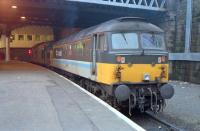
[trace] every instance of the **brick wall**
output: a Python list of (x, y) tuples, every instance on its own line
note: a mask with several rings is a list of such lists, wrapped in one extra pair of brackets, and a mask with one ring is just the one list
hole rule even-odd
[[(184, 45), (185, 41), (185, 25), (186, 21), (185, 20), (186, 18), (187, 0), (177, 0), (175, 4), (176, 4), (176, 9), (172, 11), (171, 9), (168, 13), (168, 16), (166, 17), (166, 21), (164, 29), (166, 32), (166, 37), (168, 50), (171, 52), (179, 53), (183, 53), (185, 49)], [(170, 78), (175, 80), (190, 81), (188, 82), (200, 83), (200, 62), (179, 61), (173, 61), (171, 65), (171, 70), (172, 70)], [(193, 0), (193, 11), (192, 26), (191, 47), (191, 52), (196, 52), (200, 53), (200, 0)]]
[(173, 64), (173, 73), (172, 71), (173, 75), (171, 77), (172, 79), (177, 80), (186, 81), (195, 83), (199, 83), (200, 85), (200, 62), (196, 62), (180, 61), (174, 61)]

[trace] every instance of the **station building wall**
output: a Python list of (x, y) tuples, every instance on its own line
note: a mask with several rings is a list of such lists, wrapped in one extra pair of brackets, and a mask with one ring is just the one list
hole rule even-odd
[[(165, 21), (164, 26), (163, 26), (166, 32), (167, 47), (169, 51), (169, 52), (178, 53), (183, 53), (185, 49), (184, 42), (185, 44), (185, 32), (186, 18), (187, 0), (177, 0), (173, 2), (173, 5), (175, 5), (175, 8), (173, 9), (170, 8)], [(200, 83), (200, 62), (188, 61), (173, 61), (172, 63), (170, 77), (171, 79), (176, 80), (186, 81), (196, 83)], [(192, 26), (191, 47), (191, 52), (196, 53), (200, 53), (200, 10), (199, 6), (200, 4), (200, 0), (193, 0), (193, 11)]]
[[(27, 61), (31, 60), (30, 59), (30, 54), (28, 54), (28, 51), (35, 45), (42, 42), (50, 41), (54, 40), (54, 35), (53, 30), (51, 27), (47, 26), (40, 26), (32, 25), (30, 26), (25, 26), (18, 28), (15, 29), (11, 31), (11, 35), (13, 36), (13, 40), (10, 43), (10, 51), (11, 59), (17, 59)], [(3, 39), (1, 39), (0, 42), (0, 52), (4, 53), (5, 55), (5, 45), (3, 41)]]

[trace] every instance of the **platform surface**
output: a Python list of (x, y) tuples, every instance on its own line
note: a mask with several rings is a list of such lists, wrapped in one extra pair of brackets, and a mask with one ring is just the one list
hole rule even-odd
[(9, 63), (0, 63), (0, 130), (5, 131), (127, 131), (140, 130), (136, 127), (135, 129), (122, 119), (110, 110), (109, 110), (90, 96), (82, 91), (74, 85), (68, 81), (52, 72), (42, 67), (28, 63), (13, 61)]
[(175, 94), (173, 98), (169, 100), (167, 100), (167, 105), (163, 112), (159, 113), (158, 115), (164, 119), (176, 125), (180, 128), (185, 130), (186, 131), (200, 131), (200, 85), (198, 84), (194, 84), (186, 82), (176, 81), (172, 81), (169, 83), (173, 85), (175, 90)]

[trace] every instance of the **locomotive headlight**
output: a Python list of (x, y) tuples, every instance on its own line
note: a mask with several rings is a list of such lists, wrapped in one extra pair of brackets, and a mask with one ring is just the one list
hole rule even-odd
[(143, 80), (146, 81), (150, 81), (150, 75), (146, 73), (145, 73), (143, 77)]

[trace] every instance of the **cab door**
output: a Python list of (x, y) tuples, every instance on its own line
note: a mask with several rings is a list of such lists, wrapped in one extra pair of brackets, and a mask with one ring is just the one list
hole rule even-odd
[(50, 56), (48, 57), (50, 58), (49, 61), (49, 65), (53, 65), (53, 50), (51, 49), (49, 53)]
[(92, 80), (96, 80), (97, 71), (96, 67), (97, 69), (96, 65), (96, 62), (97, 58), (96, 60), (96, 55), (97, 51), (96, 53), (96, 48), (98, 40), (98, 35), (96, 34), (93, 35), (92, 48), (91, 46), (92, 50), (91, 55), (92, 56), (91, 69), (91, 78)]

